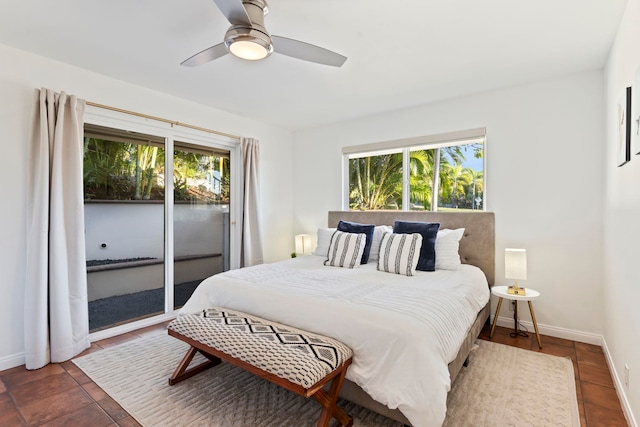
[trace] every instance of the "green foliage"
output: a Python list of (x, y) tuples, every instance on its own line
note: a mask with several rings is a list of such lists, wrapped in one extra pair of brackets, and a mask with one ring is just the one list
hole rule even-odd
[[(85, 199), (104, 200), (164, 200), (164, 175), (165, 151), (163, 147), (130, 143), (125, 143), (85, 137), (84, 146), (84, 183)], [(179, 150), (174, 152), (174, 200), (197, 201), (208, 203), (229, 203), (229, 159)], [(210, 189), (212, 181), (214, 189)]]
[[(403, 157), (402, 152), (349, 159), (349, 198), (350, 208), (356, 210), (400, 209), (402, 205), (402, 166)], [(438, 182), (439, 181), (438, 206), (473, 209), (479, 209), (480, 205), (474, 200), (482, 195), (483, 187), (483, 173), (461, 166), (465, 161), (465, 154), (470, 148), (475, 158), (483, 158), (483, 144), (471, 144), (466, 146), (445, 147), (440, 149)], [(435, 160), (436, 149), (410, 151), (409, 160), (410, 205), (413, 210), (431, 210), (433, 197)]]

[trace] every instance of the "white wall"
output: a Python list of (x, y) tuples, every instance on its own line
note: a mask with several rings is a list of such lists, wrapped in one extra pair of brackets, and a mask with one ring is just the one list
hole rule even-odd
[[(603, 173), (603, 75), (601, 71), (593, 71), (542, 82), (437, 103), (296, 133), (295, 137), (294, 232), (314, 234), (317, 227), (326, 226), (328, 210), (341, 209), (342, 146), (346, 146), (482, 127), (487, 127), (486, 209), (496, 213), (496, 282), (504, 285), (504, 247), (522, 247), (528, 250), (529, 279), (523, 284), (541, 291), (543, 297), (535, 303), (537, 321), (547, 333), (577, 339), (599, 337), (603, 331), (602, 286), (603, 276), (602, 223)], [(522, 319), (529, 320), (529, 314), (522, 310)], [(501, 316), (511, 316), (505, 306)]]
[(292, 136), (291, 132), (123, 82), (65, 64), (0, 45), (0, 93), (2, 97), (0, 108), (0, 122), (3, 165), (0, 169), (0, 181), (2, 185), (2, 207), (0, 214), (0, 296), (0, 370), (22, 364), (23, 342), (24, 290), (26, 249), (26, 182), (28, 170), (27, 147), (30, 136), (34, 88), (44, 87), (73, 94), (90, 101), (209, 128), (232, 134), (259, 138), (261, 146), (261, 169), (260, 174), (263, 233), (265, 244), (265, 261), (269, 262), (288, 257), (293, 247), (292, 214)]
[[(605, 313), (604, 334), (608, 351), (623, 394), (623, 402), (638, 417), (640, 413), (640, 313), (636, 305), (640, 298), (640, 156), (632, 154), (632, 161), (621, 167), (616, 167), (617, 128), (616, 123), (616, 103), (627, 86), (632, 86), (635, 72), (640, 66), (640, 0), (629, 0), (617, 36), (606, 65), (605, 78), (606, 155), (604, 160), (606, 185), (604, 202), (605, 270), (604, 293), (604, 307)], [(624, 364), (630, 367), (629, 386), (624, 385)], [(636, 97), (640, 95), (640, 87), (632, 87)], [(639, 425), (636, 418), (632, 425)]]

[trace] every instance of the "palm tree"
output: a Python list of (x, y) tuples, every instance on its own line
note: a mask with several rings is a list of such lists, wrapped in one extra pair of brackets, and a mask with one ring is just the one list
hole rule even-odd
[(472, 177), (472, 187), (471, 191), (472, 209), (476, 209), (478, 204), (476, 201), (477, 196), (481, 195), (483, 191), (483, 186), (484, 182), (483, 175), (483, 171), (477, 171), (473, 170)]
[(456, 195), (460, 194), (465, 195), (465, 186), (470, 185), (473, 181), (473, 169), (467, 167), (463, 167), (460, 163), (446, 168), (447, 179), (450, 184), (450, 198), (452, 207), (458, 207), (457, 199)]
[[(393, 154), (379, 155), (353, 159), (349, 159), (350, 183), (350, 208), (365, 210), (388, 209), (399, 209), (402, 205), (402, 179), (403, 153), (394, 153)], [(412, 191), (410, 195), (410, 200), (419, 202), (426, 206), (430, 204), (431, 188), (428, 181), (432, 168), (432, 154), (426, 150), (417, 150), (410, 153), (409, 162), (410, 177), (412, 184)]]
[[(401, 187), (402, 181), (402, 153), (390, 154), (350, 159), (350, 207), (354, 209), (369, 210), (381, 209), (401, 205), (402, 201)], [(400, 192), (398, 192), (398, 184), (400, 184)]]

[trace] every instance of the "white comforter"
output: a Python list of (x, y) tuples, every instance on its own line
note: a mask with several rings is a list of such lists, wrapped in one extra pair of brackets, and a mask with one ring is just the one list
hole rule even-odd
[(335, 338), (350, 346), (355, 353), (346, 377), (361, 386), (371, 397), (393, 409), (398, 407), (415, 427), (441, 426), (446, 414), (446, 398), (451, 386), (447, 365), (454, 359), (463, 340), (481, 308), (488, 302), (489, 294), (486, 278), (479, 268), (463, 265), (456, 271), (417, 272), (416, 276), (408, 277), (377, 271), (374, 262), (353, 270), (323, 266), (323, 257), (311, 255), (281, 262), (230, 271), (213, 276), (203, 281), (183, 308), (180, 314), (195, 313), (212, 306), (227, 307)]

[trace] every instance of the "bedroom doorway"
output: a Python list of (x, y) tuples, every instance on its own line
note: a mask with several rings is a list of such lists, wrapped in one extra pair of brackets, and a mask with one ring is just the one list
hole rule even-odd
[(131, 125), (130, 121), (123, 122), (88, 116), (85, 120), (85, 137), (83, 175), (85, 202), (85, 249), (87, 265), (90, 334), (99, 339), (169, 319), (186, 301), (200, 282), (207, 277), (238, 266), (239, 262), (239, 232), (234, 225), (238, 210), (233, 204), (237, 178), (239, 144), (199, 132)]

